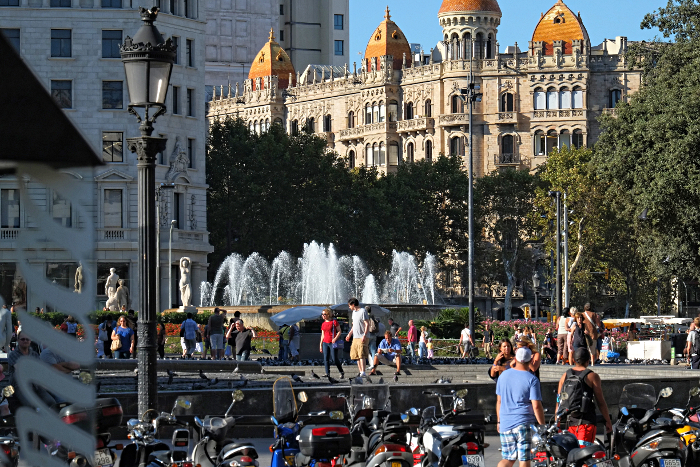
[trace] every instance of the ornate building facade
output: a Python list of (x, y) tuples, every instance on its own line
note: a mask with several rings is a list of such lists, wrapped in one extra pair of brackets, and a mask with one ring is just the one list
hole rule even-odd
[[(533, 19), (534, 31), (526, 51), (521, 51), (517, 43), (501, 53), (497, 36), (502, 14), (497, 0), (443, 0), (437, 16), (444, 33), (437, 45), (427, 53), (412, 54), (406, 37), (387, 11), (384, 19), (370, 38), (363, 61), (359, 67), (310, 65), (300, 73), (271, 34), (268, 42), (258, 55), (243, 86), (221, 86), (209, 109), (208, 118), (241, 117), (256, 131), (263, 131), (273, 123), (280, 123), (291, 133), (307, 128), (327, 139), (329, 147), (347, 160), (350, 167), (362, 165), (375, 166), (384, 173), (396, 170), (399, 164), (435, 158), (440, 154), (468, 155), (468, 145), (472, 143), (476, 176), (504, 167), (533, 168), (545, 161), (549, 151), (564, 146), (583, 146), (593, 143), (601, 133), (596, 119), (604, 112), (614, 112), (615, 103), (626, 98), (640, 87), (641, 74), (628, 69), (625, 56), (628, 41), (622, 36), (593, 47), (580, 16), (560, 0), (538, 19)], [(459, 90), (468, 87), (471, 75), (483, 94), (482, 101), (473, 106), (473, 142), (468, 140), (469, 116)]]

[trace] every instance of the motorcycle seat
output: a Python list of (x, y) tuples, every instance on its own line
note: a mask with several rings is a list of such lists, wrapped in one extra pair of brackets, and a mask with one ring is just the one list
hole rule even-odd
[(486, 428), (482, 425), (473, 424), (470, 424), (466, 425), (458, 425), (453, 427), (453, 430), (458, 431), (476, 431), (483, 430)]
[(599, 451), (603, 451), (605, 449), (597, 444), (593, 444), (593, 445), (582, 448), (575, 449), (570, 452), (567, 458), (566, 464), (576, 463), (589, 457), (595, 453)]

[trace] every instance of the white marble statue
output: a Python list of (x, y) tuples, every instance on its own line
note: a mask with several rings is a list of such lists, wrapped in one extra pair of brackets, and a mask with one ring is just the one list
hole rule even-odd
[(75, 275), (75, 281), (74, 292), (77, 293), (82, 293), (83, 275), (82, 273), (83, 269), (82, 263), (79, 263), (79, 265), (76, 270)]
[(191, 261), (189, 257), (182, 257), (180, 260), (180, 268), (181, 276), (179, 284), (182, 304), (183, 304), (183, 307), (187, 307), (191, 306), (191, 300), (192, 296), (191, 289), (191, 279), (190, 277)]
[(105, 305), (109, 311), (110, 311), (114, 312), (119, 311), (119, 305), (116, 292), (113, 288), (109, 288), (111, 289), (108, 289), (108, 299)]
[(107, 277), (105, 285), (105, 294), (109, 297), (116, 294), (116, 290), (118, 285), (119, 277), (116, 273), (116, 268), (110, 268), (110, 275)]
[(119, 286), (116, 290), (115, 295), (117, 302), (119, 308), (124, 307), (129, 310), (130, 304), (130, 299), (129, 290), (124, 284), (125, 281), (122, 279), (118, 279)]

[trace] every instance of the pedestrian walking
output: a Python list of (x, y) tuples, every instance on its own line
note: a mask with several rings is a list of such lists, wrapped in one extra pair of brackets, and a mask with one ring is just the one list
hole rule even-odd
[(372, 363), (377, 350), (378, 321), (372, 316), (371, 310), (371, 306), (366, 306), (365, 309), (369, 318), (368, 335), (368, 343), (370, 368), (372, 367)]
[(157, 339), (157, 351), (160, 358), (163, 359), (165, 358), (165, 353), (164, 349), (166, 340), (166, 333), (165, 326), (162, 322), (158, 324)]
[(423, 359), (427, 357), (427, 341), (429, 334), (425, 326), (422, 326), (420, 329), (419, 354), (419, 358)]
[[(224, 356), (224, 326), (225, 314), (217, 307), (215, 307), (213, 313), (209, 318), (206, 332), (208, 335), (208, 339), (210, 344), (212, 360), (221, 360)], [(206, 354), (206, 345), (205, 347), (205, 356)]]
[(287, 361), (289, 358), (289, 343), (291, 330), (289, 325), (285, 324), (278, 329), (279, 341), (279, 350), (278, 359), (282, 361)]
[(432, 359), (434, 358), (434, 354), (432, 338), (428, 338), (427, 341), (426, 345), (427, 349), (427, 357), (428, 359)]
[(529, 467), (533, 456), (531, 448), (532, 436), (530, 425), (535, 423), (544, 424), (545, 420), (539, 380), (529, 370), (529, 363), (532, 357), (531, 350), (525, 346), (516, 351), (515, 358), (515, 367), (508, 371), (503, 372), (498, 379), (496, 390), (497, 400), (496, 408), (497, 416), (497, 427), (500, 437), (503, 459), (499, 462), (498, 467), (512, 467), (516, 460), (520, 461), (520, 467)]
[(352, 339), (350, 354), (350, 358), (357, 361), (360, 377), (366, 377), (365, 368), (365, 359), (369, 356), (368, 339), (367, 335), (369, 324), (369, 317), (365, 309), (360, 307), (357, 298), (350, 298), (348, 302), (349, 308), (352, 312), (352, 326), (346, 338), (348, 342)]
[(245, 361), (250, 360), (251, 342), (253, 338), (257, 337), (253, 328), (246, 328), (242, 319), (238, 319), (236, 322), (237, 335), (236, 333), (236, 361)]
[(568, 363), (568, 342), (569, 326), (570, 310), (568, 307), (563, 309), (562, 315), (558, 318), (557, 325), (557, 357), (556, 364), (563, 364)]
[(343, 348), (343, 341), (341, 338), (341, 329), (337, 320), (333, 318), (333, 311), (329, 308), (325, 308), (322, 313), (323, 322), (321, 326), (321, 332), (320, 351), (323, 355), (325, 371), (324, 377), (330, 377), (330, 365), (333, 360), (340, 374), (341, 379), (344, 379), (344, 373), (339, 355)]
[(584, 317), (582, 313), (577, 312), (574, 316), (574, 323), (571, 327), (570, 347), (573, 353), (577, 349), (583, 347), (588, 348), (586, 337), (586, 331), (584, 321)]
[(102, 342), (103, 354), (104, 359), (112, 359), (111, 342), (111, 338), (113, 327), (112, 318), (110, 314), (106, 314), (103, 318), (103, 322), (99, 324), (98, 329), (98, 339)]
[(236, 349), (236, 334), (237, 336), (236, 322), (238, 318), (234, 318), (229, 320), (229, 326), (226, 333), (225, 337), (227, 341), (228, 347), (225, 353), (229, 353), (234, 359), (237, 354)]
[(10, 348), (14, 330), (12, 322), (12, 315), (11, 310), (4, 306), (0, 312), (0, 345), (2, 346), (5, 353), (9, 354), (11, 350)]
[(591, 355), (591, 365), (593, 366), (598, 359), (599, 351), (598, 344), (599, 332), (601, 325), (600, 319), (597, 314), (593, 311), (590, 303), (586, 303), (584, 306), (584, 315), (585, 319), (584, 324), (586, 331), (586, 339), (588, 348)]
[(289, 350), (291, 357), (292, 362), (298, 362), (300, 359), (299, 348), (300, 350), (300, 330), (297, 322), (290, 326), (289, 341)]
[(409, 327), (407, 333), (407, 352), (412, 360), (415, 358), (415, 347), (418, 342), (418, 329), (414, 325), (414, 321), (409, 319), (408, 325)]
[[(15, 367), (19, 360), (26, 357), (40, 359), (40, 355), (35, 349), (30, 338), (24, 333), (20, 331), (17, 336), (17, 344), (15, 349), (9, 353), (7, 357), (8, 371), (10, 378), (9, 384), (13, 386), (15, 391), (14, 395), (18, 398), (22, 405), (29, 407), (34, 407), (34, 402), (28, 399), (27, 394), (24, 390), (25, 385), (19, 385), (15, 376)], [(28, 384), (29, 391), (33, 392), (45, 403), (50, 407), (57, 402), (44, 387), (33, 383), (29, 380)]]
[(190, 311), (186, 316), (187, 316), (186, 320), (181, 323), (181, 329), (184, 333), (185, 347), (185, 358), (191, 358), (196, 348), (196, 344), (197, 334), (199, 332), (199, 328), (197, 324), (193, 319), (193, 315)]
[[(518, 349), (523, 348), (528, 348), (531, 352), (531, 358), (527, 366), (530, 372), (536, 376), (539, 381), (540, 375), (541, 355), (537, 348), (536, 344), (531, 341), (529, 337), (523, 335), (517, 343), (517, 346), (515, 350), (516, 354)], [(511, 362), (511, 367), (514, 368), (517, 363), (515, 360)]]
[(393, 333), (391, 334), (397, 338), (398, 338), (398, 334), (402, 329), (402, 327), (391, 318), (388, 318), (388, 320), (389, 330)]
[(691, 369), (700, 369), (700, 317), (696, 317), (693, 321), (695, 328), (691, 327), (688, 334), (685, 353), (688, 355)]
[(484, 327), (483, 336), (483, 349), (486, 356), (490, 359), (491, 357), (491, 350), (493, 339), (493, 333), (490, 329), (490, 324), (486, 323)]
[(500, 375), (505, 371), (511, 368), (511, 362), (515, 357), (511, 341), (507, 339), (503, 339), (499, 344), (499, 352), (495, 358), (492, 365), (489, 369), (489, 376), (495, 381), (497, 381)]
[[(612, 432), (612, 425), (607, 405), (603, 394), (601, 381), (599, 375), (588, 369), (591, 359), (589, 350), (585, 347), (579, 347), (573, 353), (574, 367), (566, 371), (559, 381), (556, 414), (564, 416), (559, 422), (565, 421), (568, 431), (575, 435), (581, 447), (589, 446), (595, 442), (596, 436), (596, 404), (605, 422), (606, 433)], [(566, 393), (566, 397), (561, 396)]]
[(458, 349), (460, 353), (462, 358), (468, 356), (471, 349), (474, 345), (473, 337), (469, 328), (469, 323), (466, 321), (460, 335), (460, 340), (458, 345)]
[(120, 341), (121, 347), (114, 352), (114, 359), (129, 359), (134, 349), (134, 345), (135, 341), (134, 336), (134, 331), (128, 325), (126, 316), (121, 315), (118, 320), (117, 327), (112, 332), (111, 341)]

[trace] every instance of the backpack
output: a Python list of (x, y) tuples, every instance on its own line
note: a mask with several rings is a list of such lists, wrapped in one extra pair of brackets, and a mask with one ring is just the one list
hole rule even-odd
[(691, 356), (694, 355), (700, 355), (700, 334), (696, 329), (691, 332), (695, 333), (693, 341), (691, 341)]
[(104, 342), (105, 342), (111, 339), (110, 338), (108, 334), (108, 327), (104, 321), (99, 327), (99, 332), (98, 336), (99, 340), (103, 341)]
[(378, 332), (377, 331), (377, 321), (374, 319), (370, 317), (369, 320), (367, 331), (367, 333), (371, 333), (370, 334)]
[(593, 392), (585, 387), (584, 382), (585, 377), (593, 371), (588, 369), (575, 376), (570, 368), (566, 373), (566, 378), (563, 383), (559, 397), (559, 406), (556, 415), (558, 419), (564, 415), (568, 418), (578, 418), (582, 415), (590, 411), (593, 407)]

